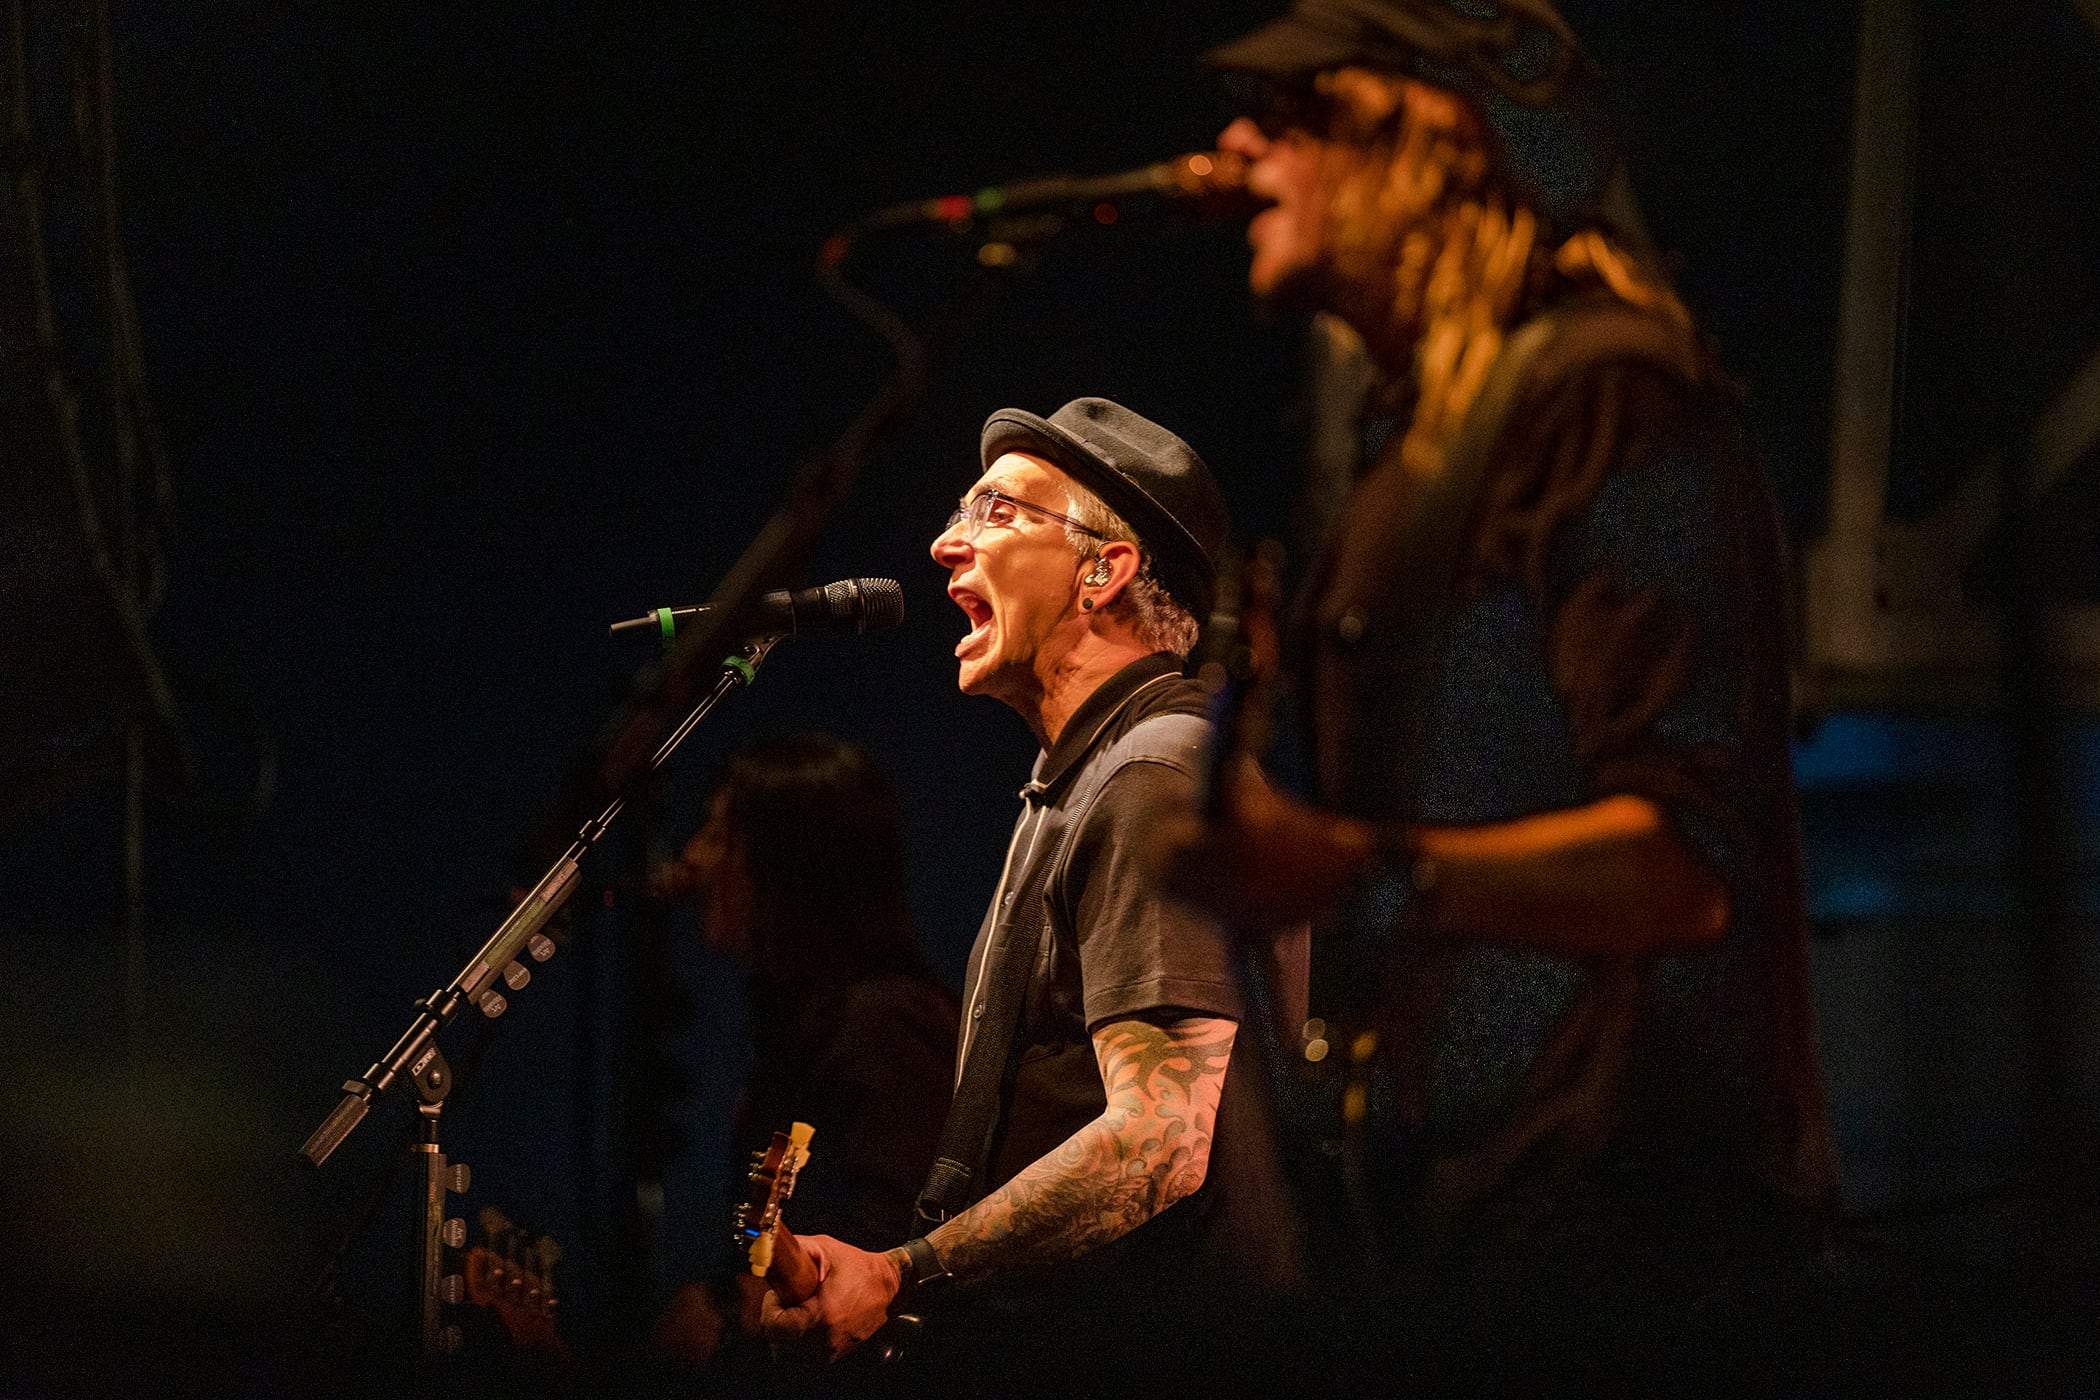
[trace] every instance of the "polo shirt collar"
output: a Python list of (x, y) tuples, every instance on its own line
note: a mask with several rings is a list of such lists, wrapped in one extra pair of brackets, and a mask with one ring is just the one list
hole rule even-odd
[(1182, 675), (1182, 659), (1168, 652), (1160, 652), (1135, 660), (1097, 687), (1075, 711), (1052, 746), (1038, 757), (1028, 788), (1023, 792), (1040, 794), (1056, 786), (1093, 745), (1096, 739), (1138, 690), (1163, 677)]

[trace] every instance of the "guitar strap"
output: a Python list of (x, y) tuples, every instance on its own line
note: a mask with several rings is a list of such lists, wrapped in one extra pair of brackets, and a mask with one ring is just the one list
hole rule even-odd
[(937, 1158), (916, 1200), (913, 1236), (919, 1238), (975, 1202), (995, 1149), (1023, 1051), (1020, 1034), (1030, 981), (1038, 963), (1048, 917), (1047, 888), (1068, 857), (1070, 844), (1106, 781), (1126, 763), (1140, 757), (1199, 752), (1208, 733), (1208, 722), (1196, 715), (1168, 713), (1141, 720), (1102, 754), (1084, 764), (1079, 787), (1054, 849), (1033, 864), (1015, 902), (1015, 914), (997, 924), (988, 936), (997, 939), (985, 974), (984, 1013), (972, 1037), (943, 1130)]

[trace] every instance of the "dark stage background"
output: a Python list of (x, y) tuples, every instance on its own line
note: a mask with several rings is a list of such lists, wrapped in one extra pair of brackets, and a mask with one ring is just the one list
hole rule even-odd
[[(1015, 5), (313, 3), (113, 6), (116, 193), (170, 494), (148, 504), (169, 585), (145, 632), (170, 691), (194, 777), (152, 766), (143, 809), (143, 920), (126, 940), (121, 738), (140, 674), (88, 573), (75, 491), (44, 432), (24, 273), (6, 269), (10, 398), (0, 430), (5, 799), (0, 811), (0, 1395), (280, 1393), (296, 1356), (389, 1345), (412, 1274), (405, 1175), (343, 1256), (339, 1309), (302, 1300), (410, 1116), (395, 1094), (317, 1175), (293, 1166), (305, 1134), (502, 917), (531, 832), (650, 649), (607, 640), (607, 622), (703, 597), (782, 496), (789, 464), (836, 433), (889, 368), (881, 343), (819, 294), (809, 266), (828, 230), (880, 204), (1040, 173), (1112, 171), (1206, 145), (1235, 109), (1192, 57), (1274, 12), (1276, 0)], [(445, 1148), (475, 1170), (469, 1195), (561, 1238), (572, 1326), (604, 1339), (713, 1257), (724, 1223), (723, 1123), (743, 1067), (738, 979), (676, 917), (669, 983), (635, 970), (634, 870), (690, 833), (706, 770), (745, 736), (822, 725), (872, 746), (908, 795), (918, 928), (951, 983), (992, 882), (1033, 744), (1008, 710), (956, 694), (950, 649), (962, 630), (924, 546), (975, 469), (976, 428), (990, 409), (1106, 393), (1183, 430), (1224, 478), (1244, 535), (1291, 534), (1303, 325), (1249, 308), (1240, 231), (1133, 219), (1060, 239), (941, 365), (921, 415), (878, 453), (820, 541), (806, 580), (886, 574), (904, 581), (910, 616), (893, 636), (796, 639), (677, 756), (656, 813), (631, 812), (591, 865), (573, 938), (483, 1039), (470, 1013), (446, 1044), (482, 1067), (447, 1112)], [(1989, 714), (1896, 711), (1821, 715), (1800, 749), (1817, 926), (1818, 1003), (1860, 1260), (1925, 1376), (2079, 1376), (2092, 1394), (2093, 1231), (2051, 1186), (2100, 1123), (2093, 1007), (2100, 747), (2089, 720), (2052, 732), (2071, 959), (2043, 997), (2021, 940), (2006, 729)], [(1813, 538), (1824, 508), (1858, 9), (1806, 0), (1568, 0), (1565, 8), (1617, 79), (1638, 185), (1684, 288), (1742, 381), (1796, 537)], [(1980, 17), (1924, 6), (1919, 160), (1893, 510), (1924, 512), (2012, 440), (2092, 345), (2096, 35), (2072, 4), (2017, 0)], [(91, 184), (71, 155), (68, 67), (92, 47), (91, 8), (27, 3), (27, 111), (45, 159), (64, 352), (91, 427), (105, 405)], [(972, 244), (937, 237), (884, 243), (858, 264), (870, 286), (922, 315), (968, 274)], [(624, 1107), (653, 1088), (671, 1093), (661, 1192), (636, 1227)], [(2047, 586), (2093, 602), (2092, 534), (2071, 529), (2048, 559)], [(687, 1007), (653, 1059), (627, 1038), (636, 1001), (660, 1014), (669, 984)], [(2090, 451), (2066, 481), (2076, 521), (2100, 498)], [(2062, 1084), (2035, 1126), (2037, 1056), (2054, 1055)]]

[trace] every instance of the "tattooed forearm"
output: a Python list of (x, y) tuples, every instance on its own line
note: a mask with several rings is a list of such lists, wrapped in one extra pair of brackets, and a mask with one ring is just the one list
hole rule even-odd
[(1220, 1018), (1188, 1017), (1158, 1025), (1138, 1020), (1114, 1022), (1093, 1035), (1107, 1102), (1101, 1115), (972, 1208), (937, 1229), (927, 1238), (950, 1272), (963, 1279), (1021, 1264), (1076, 1257), (1129, 1231), (1199, 1187), (1206, 1173), (1217, 1107), (1236, 1030), (1234, 1022)]

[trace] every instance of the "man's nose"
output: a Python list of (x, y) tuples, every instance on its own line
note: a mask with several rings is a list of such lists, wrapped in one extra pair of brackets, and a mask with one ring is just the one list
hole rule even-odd
[(1241, 116), (1228, 125), (1217, 138), (1217, 149), (1238, 154), (1250, 161), (1259, 160), (1267, 152), (1269, 142), (1252, 117)]
[(933, 560), (945, 568), (967, 560), (971, 546), (964, 533), (967, 528), (967, 522), (957, 522), (942, 531), (930, 545), (929, 551)]

